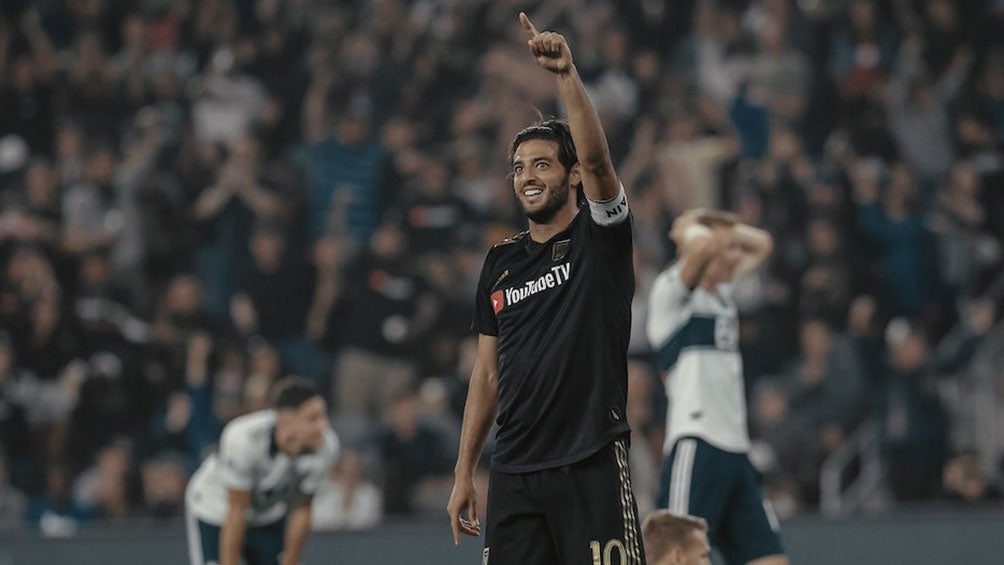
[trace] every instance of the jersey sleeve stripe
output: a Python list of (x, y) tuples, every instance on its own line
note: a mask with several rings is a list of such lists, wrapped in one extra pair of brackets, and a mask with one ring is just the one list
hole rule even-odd
[(204, 561), (203, 556), (203, 551), (201, 535), (197, 520), (190, 510), (186, 510), (186, 523), (190, 563), (192, 565), (203, 565)]

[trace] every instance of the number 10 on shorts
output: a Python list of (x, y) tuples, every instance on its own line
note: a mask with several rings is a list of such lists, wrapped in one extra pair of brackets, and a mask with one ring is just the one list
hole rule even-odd
[(618, 554), (617, 564), (622, 565), (626, 563), (627, 557), (626, 547), (620, 539), (611, 539), (603, 546), (601, 551), (601, 545), (600, 541), (591, 541), (589, 545), (592, 555), (592, 565), (615, 565), (612, 559), (615, 549)]

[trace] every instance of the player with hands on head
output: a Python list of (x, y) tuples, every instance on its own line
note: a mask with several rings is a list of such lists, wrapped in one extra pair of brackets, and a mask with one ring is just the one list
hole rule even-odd
[(657, 276), (650, 292), (647, 334), (656, 351), (658, 364), (665, 377), (668, 403), (664, 462), (657, 506), (679, 516), (692, 515), (706, 520), (708, 537), (729, 564), (786, 565), (775, 515), (764, 495), (756, 472), (749, 460), (750, 439), (747, 431), (745, 388), (739, 344), (739, 319), (733, 292), (734, 281), (762, 265), (772, 252), (773, 240), (766, 231), (742, 223), (734, 213), (697, 208), (681, 215), (674, 223), (669, 237), (677, 247), (678, 260)]

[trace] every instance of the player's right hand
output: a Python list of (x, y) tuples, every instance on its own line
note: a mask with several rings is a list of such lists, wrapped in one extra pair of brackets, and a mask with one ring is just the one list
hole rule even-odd
[[(476, 490), (473, 477), (467, 478), (457, 477), (447, 506), (447, 510), (450, 518), (452, 533), (455, 546), (459, 544), (461, 533), (476, 537), (480, 535), (481, 531), (480, 521), (478, 517)], [(466, 519), (463, 515), (466, 510)]]

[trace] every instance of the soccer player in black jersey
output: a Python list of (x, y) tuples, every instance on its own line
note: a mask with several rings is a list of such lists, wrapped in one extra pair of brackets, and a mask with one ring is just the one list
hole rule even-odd
[[(634, 287), (631, 222), (623, 187), (614, 172), (601, 124), (576, 71), (568, 44), (559, 33), (539, 33), (524, 13), (520, 15), (535, 62), (555, 76), (568, 121), (549, 120), (529, 127), (516, 134), (511, 152), (512, 180), (516, 197), (529, 221), (529, 230), (494, 246), (486, 257), (476, 296), (472, 328), (479, 334), (478, 354), (467, 397), (453, 492), (448, 507), (455, 544), (462, 535), (481, 535), (473, 475), (494, 417), (498, 425), (490, 479), (483, 556), (484, 565), (552, 565), (565, 564), (634, 565), (644, 563), (637, 511), (631, 488), (627, 458), (629, 429), (625, 416), (630, 305)], [(587, 204), (579, 210), (577, 192), (583, 191)]]

